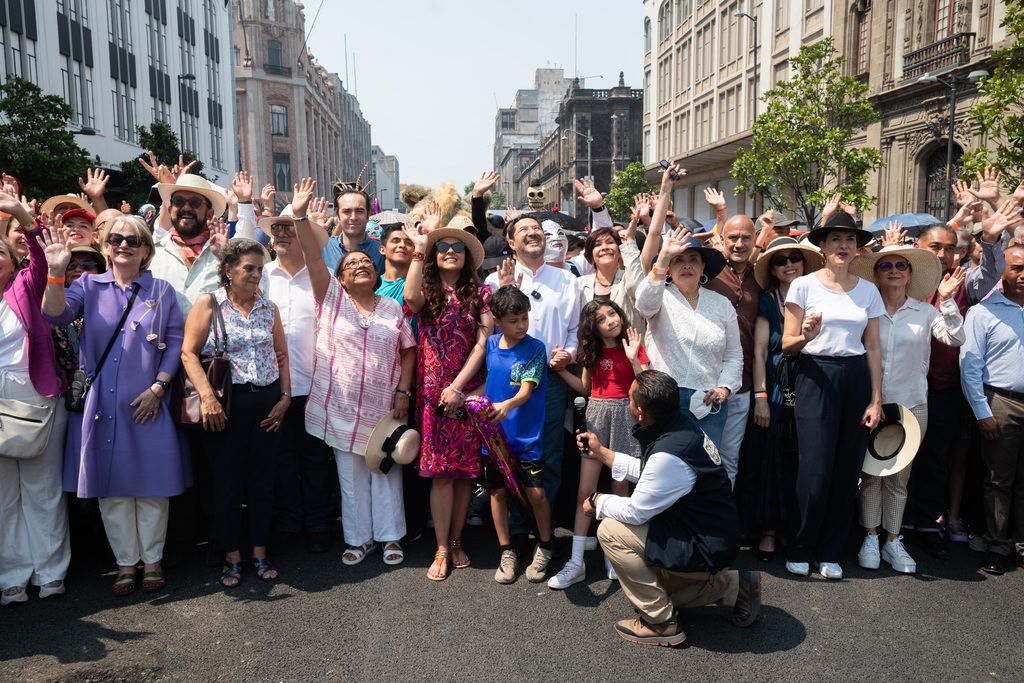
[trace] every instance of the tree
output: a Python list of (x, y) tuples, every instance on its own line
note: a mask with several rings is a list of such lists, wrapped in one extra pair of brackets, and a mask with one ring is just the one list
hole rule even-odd
[(79, 191), (77, 179), (84, 176), (89, 164), (87, 151), (77, 144), (73, 134), (65, 128), (72, 115), (72, 108), (61, 96), (44, 94), (34, 83), (9, 75), (7, 82), (0, 86), (0, 142), (0, 169), (21, 181), (23, 195), (42, 200), (54, 195)]
[[(179, 156), (183, 157), (186, 164), (196, 159), (194, 153), (182, 151), (176, 134), (168, 123), (155, 120), (148, 129), (141, 126), (137, 128), (139, 135), (139, 144), (143, 151), (142, 156), (148, 160), (147, 152), (152, 151), (157, 162), (171, 168), (179, 162)], [(154, 178), (146, 171), (136, 157), (119, 163), (124, 176), (125, 188), (125, 200), (136, 209), (149, 201), (152, 188), (155, 182)], [(204, 177), (202, 163), (198, 161), (188, 172)]]
[(629, 221), (631, 217), (631, 210), (634, 205), (634, 197), (638, 194), (656, 192), (658, 190), (644, 179), (644, 165), (640, 162), (633, 162), (621, 171), (618, 171), (604, 199), (605, 204), (614, 220), (623, 221)]
[(489, 207), (491, 209), (495, 209), (506, 208), (506, 204), (507, 200), (505, 192), (501, 189), (496, 187), (491, 190), (491, 201)]
[(867, 97), (869, 86), (854, 77), (842, 75), (843, 57), (837, 55), (831, 37), (804, 47), (792, 61), (793, 79), (779, 83), (761, 98), (768, 104), (753, 126), (753, 138), (748, 149), (739, 149), (731, 173), (739, 183), (736, 191), (761, 194), (768, 205), (780, 211), (791, 207), (811, 226), (821, 219), (819, 209), (830, 194), (841, 192), (844, 200), (862, 209), (871, 207), (878, 199), (867, 195), (867, 180), (869, 173), (882, 167), (882, 157), (877, 149), (850, 147), (853, 136), (881, 117)]
[(979, 85), (985, 96), (971, 110), (971, 117), (977, 121), (979, 128), (978, 135), (986, 137), (996, 148), (994, 152), (986, 146), (961, 157), (967, 177), (973, 178), (976, 171), (990, 165), (1003, 173), (1012, 187), (1024, 179), (1024, 5), (1006, 0), (1007, 10), (1001, 25), (1014, 40), (1012, 44), (993, 53), (990, 62), (994, 67), (992, 76), (982, 79)]

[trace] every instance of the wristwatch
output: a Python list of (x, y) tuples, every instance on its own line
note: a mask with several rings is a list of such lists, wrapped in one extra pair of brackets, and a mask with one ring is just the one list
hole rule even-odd
[(400, 393), (405, 395), (410, 398), (411, 398), (412, 395), (410, 391), (401, 389), (400, 388), (396, 388), (395, 393)]
[(595, 492), (589, 496), (588, 500), (592, 507), (596, 508), (596, 500), (598, 495), (600, 495), (599, 493)]
[(164, 381), (159, 379), (155, 379), (153, 383), (161, 387), (165, 391), (170, 390), (171, 386), (170, 382)]

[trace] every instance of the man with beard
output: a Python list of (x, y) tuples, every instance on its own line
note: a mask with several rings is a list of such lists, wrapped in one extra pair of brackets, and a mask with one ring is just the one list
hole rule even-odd
[(371, 211), (371, 204), (369, 196), (360, 190), (350, 188), (340, 189), (336, 186), (334, 201), (335, 205), (335, 213), (338, 219), (338, 233), (331, 237), (321, 253), (328, 268), (333, 274), (345, 253), (355, 250), (361, 251), (373, 260), (379, 275), (385, 272), (385, 258), (380, 249), (381, 243), (368, 234), (366, 227)]

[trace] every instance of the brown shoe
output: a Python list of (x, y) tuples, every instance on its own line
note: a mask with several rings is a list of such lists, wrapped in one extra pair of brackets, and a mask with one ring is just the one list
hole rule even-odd
[(632, 643), (665, 646), (677, 646), (685, 642), (686, 636), (679, 624), (675, 615), (668, 621), (658, 624), (650, 624), (638, 615), (636, 618), (617, 622), (614, 626), (615, 631), (624, 639)]
[(747, 627), (754, 623), (758, 615), (761, 601), (761, 573), (757, 571), (739, 573), (739, 590), (733, 613), (730, 618), (730, 623), (738, 627)]

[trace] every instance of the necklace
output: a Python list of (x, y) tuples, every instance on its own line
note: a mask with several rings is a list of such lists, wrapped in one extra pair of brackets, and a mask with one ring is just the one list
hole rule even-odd
[(604, 287), (609, 289), (613, 286), (613, 282), (606, 282), (602, 280), (598, 271), (595, 271), (595, 279), (598, 284)]
[(693, 302), (699, 298), (700, 294), (699, 289), (697, 293), (694, 297), (685, 297), (685, 295), (684, 294), (684, 299), (689, 302)]
[(369, 314), (367, 315), (361, 312), (359, 304), (353, 299), (356, 309), (359, 314), (359, 324), (362, 329), (368, 329), (371, 325), (375, 317), (376, 306), (380, 299), (380, 295), (375, 295), (373, 307)]

